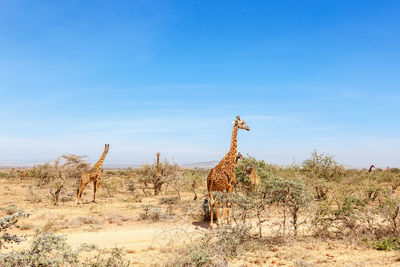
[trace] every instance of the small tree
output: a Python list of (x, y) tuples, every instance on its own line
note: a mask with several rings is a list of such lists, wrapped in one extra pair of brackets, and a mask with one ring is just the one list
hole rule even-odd
[(257, 159), (253, 157), (248, 155), (247, 157), (243, 157), (237, 164), (235, 169), (236, 175), (236, 179), (238, 183), (243, 185), (246, 189), (248, 187), (249, 179), (247, 170), (250, 168), (254, 168), (254, 169), (259, 176), (260, 176), (261, 180), (265, 180), (272, 175), (272, 174), (270, 170), (270, 166), (262, 160), (257, 160)]
[(76, 184), (80, 177), (81, 173), (89, 168), (89, 164), (83, 160), (84, 156), (70, 155), (62, 155), (52, 162), (48, 162), (41, 165), (36, 166), (31, 170), (29, 175), (33, 177), (37, 182), (38, 186), (49, 188), (49, 192), (52, 198), (53, 204), (57, 205), (59, 201), (59, 197), (66, 185), (70, 182)]
[(185, 184), (189, 186), (189, 190), (194, 194), (194, 200), (197, 200), (198, 196), (197, 194), (200, 189), (201, 188), (206, 189), (206, 185), (205, 184), (207, 180), (207, 177), (209, 170), (205, 170), (196, 168), (194, 169), (186, 170), (182, 173), (182, 177), (181, 179)]
[(322, 153), (320, 155), (315, 149), (312, 154), (310, 159), (303, 161), (302, 166), (302, 171), (313, 178), (320, 179), (327, 181), (340, 181), (340, 180), (344, 174), (344, 169), (342, 165), (338, 164), (334, 157), (330, 155), (326, 155)]
[[(179, 170), (179, 166), (175, 163), (171, 164), (166, 160), (162, 163), (160, 163), (161, 175), (156, 175), (157, 169), (155, 164), (149, 165), (151, 164), (145, 164), (141, 166), (138, 170), (137, 168), (136, 173), (139, 177), (139, 181), (145, 186), (142, 190), (149, 189), (153, 189), (155, 195), (159, 195), (162, 190), (162, 186), (167, 183), (173, 187), (174, 187), (174, 180)], [(173, 189), (178, 189), (177, 187)]]
[(333, 156), (322, 154), (324, 153), (319, 154), (315, 149), (312, 154), (310, 159), (303, 161), (302, 166), (302, 171), (310, 180), (310, 184), (312, 184), (315, 190), (315, 195), (316, 199), (321, 200), (326, 199), (328, 191), (330, 189), (327, 183), (332, 181), (337, 182), (341, 180), (345, 173), (343, 166), (337, 163)]
[(291, 222), (293, 226), (294, 235), (296, 238), (299, 224), (298, 217), (300, 209), (304, 208), (310, 203), (311, 199), (307, 188), (303, 182), (299, 180), (291, 180), (278, 177), (273, 177), (264, 183), (264, 187), (263, 190), (266, 198), (270, 204), (274, 204), (274, 203), (282, 205), (284, 209), (284, 220), (283, 225), (285, 229), (286, 221), (286, 209), (288, 210), (292, 218)]

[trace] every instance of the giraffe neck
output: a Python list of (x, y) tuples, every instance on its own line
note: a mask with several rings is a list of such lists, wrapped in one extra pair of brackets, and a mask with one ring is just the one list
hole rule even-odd
[(159, 157), (157, 154), (157, 165), (156, 163), (157, 172), (161, 171), (160, 170), (159, 161)]
[(105, 149), (97, 163), (92, 167), (96, 169), (101, 169), (103, 165), (106, 155), (108, 151), (106, 150)]
[(229, 160), (232, 160), (234, 165), (236, 163), (237, 149), (237, 140), (238, 126), (235, 122), (235, 125), (233, 127), (231, 143), (229, 153), (228, 151), (229, 156)]
[(371, 172), (374, 167), (375, 166), (371, 165), (368, 172)]

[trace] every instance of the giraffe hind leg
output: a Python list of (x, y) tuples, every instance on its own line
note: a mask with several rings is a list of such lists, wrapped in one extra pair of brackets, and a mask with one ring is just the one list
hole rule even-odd
[(81, 204), (82, 204), (82, 200), (81, 197), (83, 189), (87, 186), (85, 185), (87, 184), (81, 183), (80, 187), (79, 187), (76, 200), (76, 203), (77, 205), (79, 201), (80, 203)]

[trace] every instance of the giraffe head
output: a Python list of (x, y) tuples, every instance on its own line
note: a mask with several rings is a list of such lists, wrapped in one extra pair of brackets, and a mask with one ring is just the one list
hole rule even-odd
[(246, 175), (251, 173), (254, 169), (254, 167), (252, 166), (247, 166), (244, 172)]
[(105, 152), (107, 153), (109, 150), (109, 144), (105, 144)]
[(238, 126), (239, 129), (243, 129), (247, 131), (251, 130), (250, 129), (247, 125), (240, 117), (241, 116), (237, 116), (235, 121), (234, 122), (235, 125), (239, 125)]
[(160, 156), (160, 152), (157, 152), (156, 157), (157, 155), (158, 160)]

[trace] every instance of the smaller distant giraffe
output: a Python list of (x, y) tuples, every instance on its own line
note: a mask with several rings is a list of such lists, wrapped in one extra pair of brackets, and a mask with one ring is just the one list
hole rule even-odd
[(242, 154), (239, 152), (236, 158), (236, 163), (241, 159), (243, 158)]
[(158, 177), (162, 176), (162, 174), (160, 166), (160, 154), (158, 151), (156, 155), (157, 156), (156, 169), (156, 170), (155, 176), (159, 176)]
[(375, 169), (375, 166), (372, 164), (369, 169), (368, 172), (368, 173), (372, 172), (373, 169)]
[(27, 178), (28, 174), (28, 172), (29, 171), (25, 170), (21, 173), (21, 179), (23, 179), (23, 180)]
[(383, 175), (388, 174), (390, 172), (390, 168), (388, 165), (387, 168), (384, 170)]
[(156, 167), (156, 171), (154, 175), (154, 182), (155, 180), (154, 187), (154, 191), (155, 195), (157, 195), (161, 192), (162, 180), (162, 172), (160, 166), (160, 154), (158, 151), (156, 155), (157, 156)]
[(247, 175), (247, 174), (249, 175), (248, 182), (248, 192), (253, 192), (256, 186), (259, 185), (260, 181), (260, 177), (259, 176), (256, 172), (254, 168), (255, 167), (250, 167), (246, 170), (245, 174)]
[(102, 172), (102, 168), (107, 152), (108, 154), (109, 148), (109, 144), (105, 144), (104, 152), (102, 154), (100, 158), (96, 164), (89, 170), (85, 172), (83, 172), (81, 176), (80, 185), (77, 191), (76, 205), (79, 201), (82, 205), (82, 201), (81, 197), (83, 189), (86, 187), (89, 182), (93, 182), (94, 186), (94, 191), (93, 198), (92, 202), (95, 202), (95, 198), (96, 192), (99, 189)]

